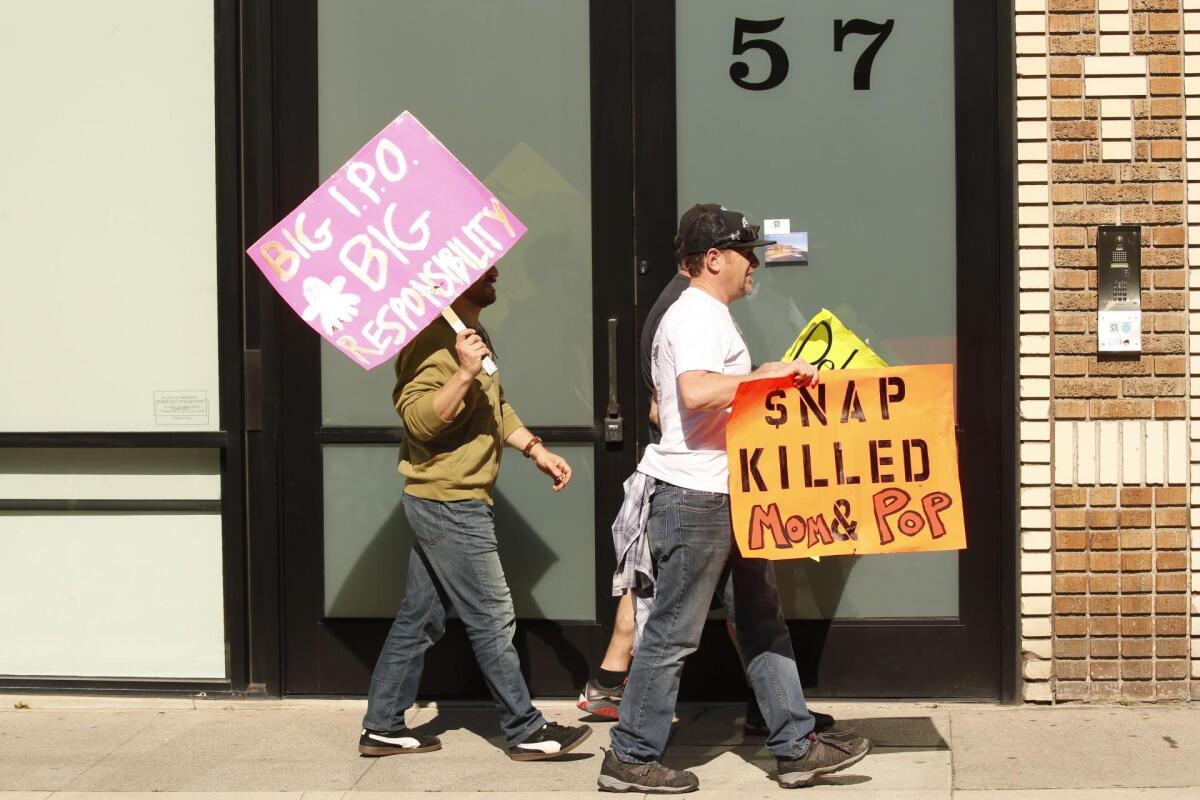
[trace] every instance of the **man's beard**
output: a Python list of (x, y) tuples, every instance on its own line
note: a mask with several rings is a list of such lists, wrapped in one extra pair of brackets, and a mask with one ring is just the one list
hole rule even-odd
[(748, 273), (743, 278), (739, 288), (739, 296), (743, 298), (752, 296), (757, 288), (757, 282), (754, 278), (754, 273)]
[(497, 297), (494, 284), (490, 286), (481, 283), (470, 286), (464, 293), (464, 296), (473, 304), (480, 308), (484, 308), (491, 305), (496, 301)]

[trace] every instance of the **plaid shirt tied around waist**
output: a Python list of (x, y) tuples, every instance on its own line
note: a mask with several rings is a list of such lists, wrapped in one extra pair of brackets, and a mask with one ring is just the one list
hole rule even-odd
[(636, 470), (623, 484), (624, 500), (612, 527), (616, 564), (613, 576), (612, 595), (619, 596), (631, 589), (637, 597), (653, 597), (655, 583), (654, 569), (647, 534), (647, 522), (650, 511), (650, 502), (656, 486), (656, 479)]

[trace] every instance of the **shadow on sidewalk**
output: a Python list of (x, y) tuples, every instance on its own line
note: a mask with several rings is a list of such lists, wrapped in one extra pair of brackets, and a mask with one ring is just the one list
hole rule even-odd
[[(412, 731), (423, 735), (442, 736), (447, 733), (464, 731), (475, 735), (484, 740), (501, 752), (507, 754), (507, 745), (499, 726), (497, 712), (492, 709), (474, 709), (439, 708), (435, 716), (430, 720), (411, 728)], [(570, 752), (550, 761), (564, 763), (594, 758), (594, 752)], [(594, 726), (592, 736), (596, 736), (597, 730), (605, 730)]]
[[(774, 759), (765, 746), (763, 737), (743, 735), (737, 709), (717, 708), (703, 710), (693, 717), (682, 719), (674, 725), (663, 763), (675, 769), (691, 769), (705, 765), (726, 752), (731, 752), (769, 777), (774, 778)], [(886, 755), (887, 750), (926, 751), (946, 750), (950, 747), (929, 716), (907, 716), (863, 719), (839, 719), (833, 731), (852, 732), (870, 739), (874, 749), (869, 758)], [(851, 786), (871, 782), (871, 777), (854, 773), (855, 766), (848, 771), (819, 779), (813, 785), (840, 785)]]

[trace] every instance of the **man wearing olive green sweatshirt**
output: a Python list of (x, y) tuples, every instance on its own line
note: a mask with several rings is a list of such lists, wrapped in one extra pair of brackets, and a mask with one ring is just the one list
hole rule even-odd
[(495, 302), (498, 270), (493, 266), (451, 304), (468, 328), (457, 335), (441, 317), (419, 333), (398, 355), (393, 399), (406, 431), (398, 468), (407, 480), (402, 503), (415, 536), (410, 557), (405, 595), (373, 673), (358, 751), (367, 756), (428, 752), (442, 747), (438, 738), (407, 730), (404, 713), (416, 700), (425, 651), (444, 634), (447, 612), (452, 605), (462, 618), (483, 676), (497, 705), (510, 757), (519, 761), (555, 758), (571, 750), (590, 735), (590, 727), (549, 724), (532, 704), (512, 642), (516, 615), (498, 555), (491, 496), (504, 444), (517, 449), (552, 479), (554, 492), (563, 489), (571, 480), (571, 468), (529, 431), (503, 397), (498, 373), (490, 377), (482, 371), (482, 360), (491, 353), (490, 342), (478, 319), (481, 310)]

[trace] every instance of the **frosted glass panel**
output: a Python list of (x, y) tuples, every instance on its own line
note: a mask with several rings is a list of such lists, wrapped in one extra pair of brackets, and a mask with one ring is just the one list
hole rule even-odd
[(132, 678), (215, 679), (226, 678), (221, 517), (217, 514), (104, 514), (0, 513), (0, 547), (4, 552), (5, 578), (0, 583), (0, 675)]
[[(530, 425), (592, 425), (590, 102), (588, 3), (584, 0), (428, 0), (421, 2), (319, 0), (319, 143), (321, 175), (329, 175), (402, 110), (410, 110), (527, 225), (529, 232), (499, 263), (498, 301), (481, 318), (499, 353), (507, 398)], [(391, 404), (392, 370), (384, 365), (368, 374), (326, 343), (322, 344), (323, 422), (328, 425), (390, 426), (399, 424)]]
[(820, 563), (807, 559), (777, 563), (777, 579), (786, 617), (796, 619), (842, 619), (920, 617), (952, 617), (958, 614), (958, 558), (956, 552), (822, 558)]
[(5, 304), (0, 320), (0, 431), (214, 431), (220, 429), (217, 318), (214, 3), (209, 0), (123, 0), (119, 2), (5, 3), (0, 38), (0, 102), (6, 121), (0, 148), (0, 234)]
[[(500, 553), (518, 617), (530, 619), (593, 620), (595, 616), (594, 462), (592, 445), (557, 445), (552, 447), (573, 466), (573, 483), (561, 493), (552, 493), (549, 479), (513, 450), (505, 454), (495, 495), (496, 527)], [(403, 479), (396, 471), (396, 446), (325, 446), (324, 454), (325, 517), (324, 521), (325, 615), (331, 617), (393, 617), (403, 597), (412, 534), (402, 506)]]
[[(696, 202), (717, 201), (759, 219), (789, 219), (792, 232), (808, 232), (808, 265), (766, 266), (758, 272), (754, 294), (732, 307), (756, 362), (778, 359), (810, 316), (826, 306), (863, 337), (890, 363), (950, 363), (956, 351), (955, 164), (952, 0), (915, 0), (903, 3), (866, 0), (847, 7), (843, 1), (746, 0), (735, 7), (719, 0), (691, 0), (678, 4), (678, 204), (681, 211)], [(757, 48), (738, 58), (729, 54), (736, 17), (757, 20), (785, 19), (776, 30), (760, 35), (779, 44), (789, 56), (788, 76), (776, 88), (753, 92), (735, 85), (730, 76), (731, 63), (745, 60), (755, 82), (769, 73), (767, 58)], [(853, 89), (854, 66), (873, 36), (846, 36), (841, 53), (834, 50), (834, 22), (854, 18), (895, 24), (873, 59), (869, 91)], [(714, 108), (741, 124), (725, 127), (718, 136), (706, 121)]]
[[(823, 307), (832, 310), (890, 363), (953, 363), (957, 353), (953, 0), (915, 0), (903, 3), (867, 0), (849, 5), (839, 0), (745, 0), (734, 6), (720, 0), (677, 2), (678, 210), (699, 202), (719, 202), (757, 219), (788, 219), (791, 231), (808, 233), (808, 264), (765, 266), (758, 271), (752, 296), (732, 306), (756, 364), (780, 357), (809, 318)], [(958, 555), (952, 552), (780, 563), (778, 572), (787, 614), (794, 618), (953, 616), (958, 612)], [(877, 41), (875, 35), (845, 35), (841, 53), (835, 50), (835, 23), (855, 19), (893, 26), (871, 62), (869, 89), (854, 89), (854, 76), (864, 50)], [(744, 82), (765, 83), (772, 70), (769, 52), (776, 45), (788, 58), (787, 74), (775, 87), (752, 91), (734, 83), (730, 68), (745, 63)], [(762, 22), (783, 19), (772, 31), (756, 32), (743, 21), (741, 39), (772, 42), (731, 56), (737, 19)], [(713, 127), (714, 110), (730, 124)]]

